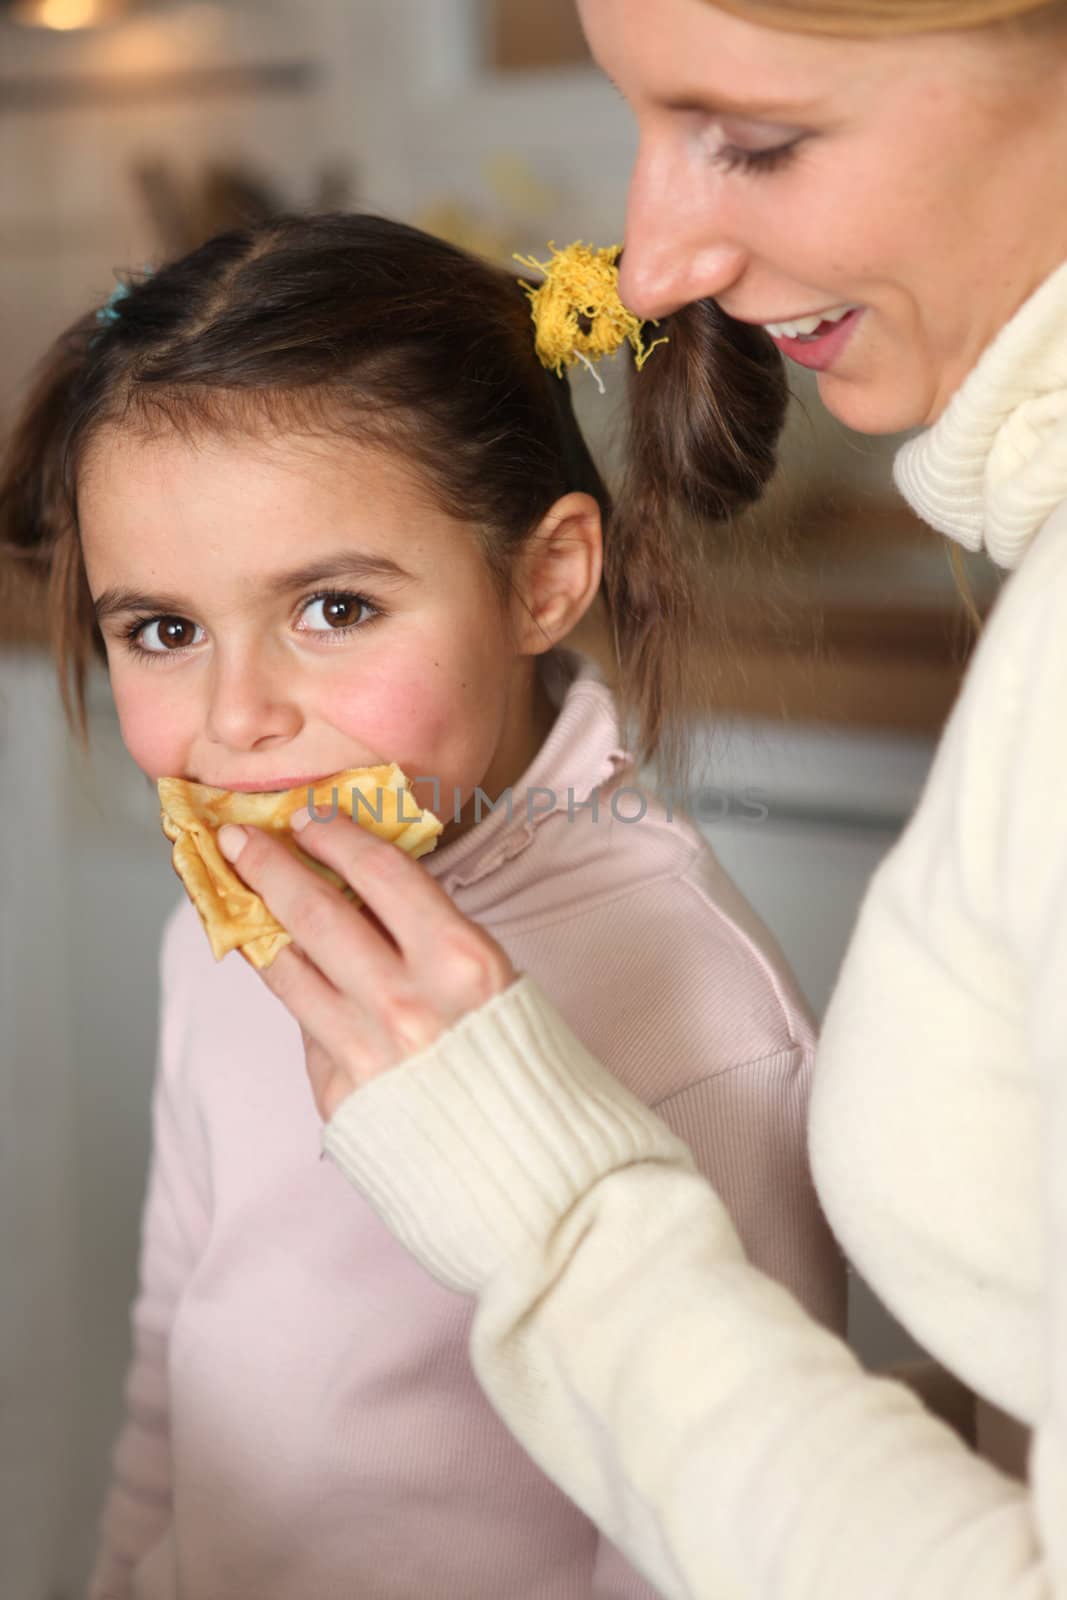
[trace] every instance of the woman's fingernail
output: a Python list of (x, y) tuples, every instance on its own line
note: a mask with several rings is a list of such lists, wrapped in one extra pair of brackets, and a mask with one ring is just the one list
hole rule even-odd
[(225, 824), (218, 832), (218, 845), (223, 855), (231, 862), (235, 862), (240, 855), (245, 845), (247, 836), (246, 831), (242, 826), (231, 824)]
[(291, 819), (290, 824), (292, 830), (298, 832), (302, 831), (308, 824), (311, 821), (309, 807), (305, 806), (294, 813)]

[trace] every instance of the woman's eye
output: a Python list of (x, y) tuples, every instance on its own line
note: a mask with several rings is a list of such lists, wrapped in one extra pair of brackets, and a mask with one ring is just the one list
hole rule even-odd
[(767, 172), (777, 170), (785, 165), (808, 135), (789, 130), (740, 127), (727, 121), (717, 124), (715, 140), (708, 152), (710, 160), (724, 171)]
[(376, 614), (376, 608), (362, 596), (346, 593), (332, 593), (315, 597), (304, 607), (302, 631), (317, 632), (334, 632), (346, 630), (364, 623)]
[(766, 149), (750, 150), (735, 146), (725, 145), (714, 153), (712, 160), (725, 171), (767, 172), (777, 170), (784, 166), (792, 156), (796, 144), (791, 144)]
[(201, 641), (203, 634), (203, 629), (183, 618), (174, 616), (157, 618), (138, 626), (134, 635), (136, 644), (148, 653), (159, 654), (186, 648)]

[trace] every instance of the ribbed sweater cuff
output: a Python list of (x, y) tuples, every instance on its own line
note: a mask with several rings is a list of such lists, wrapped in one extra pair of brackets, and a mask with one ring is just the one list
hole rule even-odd
[(522, 976), (509, 989), (463, 1019), (426, 1050), (346, 1098), (324, 1131), (325, 1150), (382, 1217), (401, 1243), (441, 1282), (462, 1292), (477, 1292), (502, 1263), (531, 1245), (541, 1246), (573, 1205), (600, 1177), (641, 1160), (694, 1166), (688, 1147), (589, 1054), (532, 979)]

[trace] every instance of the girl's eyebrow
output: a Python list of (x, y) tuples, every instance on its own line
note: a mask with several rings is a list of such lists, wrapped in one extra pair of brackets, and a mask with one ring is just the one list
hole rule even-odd
[[(327, 583), (360, 583), (368, 579), (403, 580), (412, 575), (387, 556), (346, 551), (326, 556), (293, 569), (262, 578), (251, 585), (262, 598), (280, 598), (293, 591)], [(117, 585), (104, 591), (92, 604), (97, 624), (117, 614), (133, 611), (165, 615), (181, 615), (196, 608), (190, 601), (172, 592), (152, 594)]]

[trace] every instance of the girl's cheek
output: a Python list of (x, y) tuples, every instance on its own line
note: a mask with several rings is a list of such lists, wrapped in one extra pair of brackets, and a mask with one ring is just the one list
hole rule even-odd
[[(410, 776), (438, 777), (447, 784), (467, 779), (466, 769), (491, 760), (498, 731), (498, 716), (494, 714), (493, 696), (483, 681), (480, 690), (475, 675), (428, 665), (424, 668), (404, 670), (400, 663), (392, 663), (389, 672), (376, 673), (373, 681), (352, 688), (333, 704), (330, 720), (357, 743), (374, 751), (382, 760), (401, 763)], [(477, 782), (480, 771), (471, 780)]]
[(433, 683), (392, 673), (369, 683), (354, 686), (343, 695), (334, 699), (326, 714), (334, 726), (387, 760), (400, 760), (403, 751), (407, 758), (436, 750), (457, 709), (453, 700), (436, 692)]
[(180, 775), (184, 769), (183, 762), (184, 741), (175, 718), (160, 716), (158, 703), (153, 699), (123, 691), (120, 684), (114, 690), (122, 738), (128, 752), (141, 771), (154, 780), (164, 776)]

